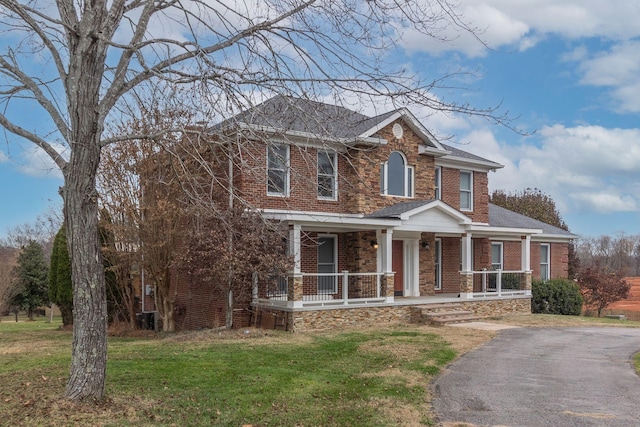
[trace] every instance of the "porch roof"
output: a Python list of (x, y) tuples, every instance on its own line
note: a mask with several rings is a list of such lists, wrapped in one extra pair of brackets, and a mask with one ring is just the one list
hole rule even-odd
[(431, 232), (443, 235), (459, 235), (470, 232), (478, 236), (519, 238), (524, 235), (534, 236), (538, 239), (566, 241), (577, 237), (572, 233), (503, 208), (490, 204), (489, 208), (489, 223), (475, 223), (467, 216), (440, 200), (428, 199), (430, 200), (413, 200), (398, 203), (368, 214), (354, 214), (266, 209), (262, 211), (266, 218), (300, 224), (304, 229), (321, 231), (338, 230), (358, 231), (391, 228), (398, 231), (421, 232)]
[(578, 236), (566, 230), (543, 222), (490, 203), (489, 204), (489, 225), (493, 227), (502, 227), (534, 229), (539, 229), (541, 232), (538, 237), (548, 239), (569, 240), (577, 238)]

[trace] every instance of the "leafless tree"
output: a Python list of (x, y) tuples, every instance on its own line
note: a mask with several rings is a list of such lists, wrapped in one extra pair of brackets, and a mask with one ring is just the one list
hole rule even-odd
[[(98, 205), (95, 182), (102, 147), (132, 140), (142, 135), (107, 136), (104, 131), (107, 121), (136, 110), (126, 104), (159, 81), (192, 85), (204, 93), (218, 94), (216, 103), (205, 106), (222, 119), (239, 107), (244, 107), (262, 92), (314, 97), (323, 95), (346, 99), (348, 94), (389, 98), (398, 103), (412, 102), (438, 110), (455, 111), (483, 116), (497, 123), (505, 120), (493, 110), (448, 103), (436, 95), (438, 88), (451, 89), (456, 81), (437, 76), (426, 82), (403, 71), (388, 55), (404, 31), (413, 30), (438, 40), (444, 27), (456, 26), (462, 31), (471, 31), (447, 0), (372, 0), (364, 2), (341, 0), (268, 0), (263, 2), (194, 0), (186, 2), (150, 0), (41, 0), (0, 0), (0, 30), (4, 39), (0, 61), (0, 125), (11, 135), (31, 142), (47, 153), (64, 174), (62, 193), (74, 283), (74, 334), (70, 375), (65, 394), (71, 399), (99, 399), (104, 395), (107, 345), (105, 283), (98, 231)], [(18, 113), (22, 106), (29, 106), (29, 114)], [(53, 126), (44, 130), (45, 117)], [(64, 145), (64, 153), (55, 148)]]
[(6, 237), (0, 240), (0, 245), (16, 248), (21, 248), (31, 241), (36, 241), (42, 246), (44, 253), (47, 258), (51, 255), (51, 251), (53, 246), (53, 240), (63, 221), (61, 208), (54, 206), (50, 206), (46, 212), (39, 214), (33, 222), (17, 225), (7, 230)]
[(8, 302), (16, 295), (19, 290), (15, 284), (14, 276), (13, 272), (16, 264), (18, 253), (18, 249), (11, 247), (0, 246), (0, 318), (8, 309)]
[(624, 271), (630, 276), (636, 276), (640, 275), (640, 235), (628, 235), (624, 233), (619, 233), (614, 236), (603, 235), (595, 237), (584, 236), (580, 238), (577, 247), (577, 251), (580, 263), (586, 266), (600, 265), (614, 271)]

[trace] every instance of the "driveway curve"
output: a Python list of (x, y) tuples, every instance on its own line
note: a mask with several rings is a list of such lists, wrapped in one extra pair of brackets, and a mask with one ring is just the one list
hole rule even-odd
[(446, 368), (433, 384), (434, 397), (433, 404), (438, 421), (445, 424), (468, 423), (480, 426), (572, 426), (640, 426), (640, 378), (635, 374), (631, 361), (633, 354), (640, 350), (640, 329), (589, 327), (585, 328), (518, 328), (501, 331), (498, 336), (478, 349), (467, 354)]

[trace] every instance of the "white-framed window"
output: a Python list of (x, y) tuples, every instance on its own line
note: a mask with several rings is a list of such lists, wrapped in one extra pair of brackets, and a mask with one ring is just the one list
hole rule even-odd
[(548, 281), (550, 278), (550, 244), (540, 244), (540, 279), (543, 281)]
[(434, 172), (434, 197), (437, 201), (442, 199), (441, 190), (441, 167), (437, 166), (439, 167), (435, 167)]
[(442, 290), (442, 248), (441, 239), (437, 238), (435, 241), (434, 255), (435, 259), (434, 261), (435, 267), (435, 282), (434, 286), (435, 290)]
[(491, 270), (503, 270), (503, 242), (491, 242)]
[(473, 173), (470, 171), (460, 171), (460, 210), (469, 211), (473, 211)]
[(271, 144), (267, 146), (267, 195), (288, 196), (289, 192), (290, 149), (289, 145), (283, 144)]
[(337, 200), (337, 154), (335, 151), (319, 150), (317, 154), (317, 194), (319, 199), (332, 200)]
[[(318, 264), (317, 271), (319, 275), (318, 278), (318, 294), (333, 294), (337, 293), (337, 277), (335, 274), (337, 271), (337, 239), (335, 235), (323, 235), (318, 237), (318, 245), (317, 254)], [(327, 276), (322, 276), (323, 272)]]
[(381, 164), (381, 194), (388, 195), (406, 197), (413, 197), (414, 189), (414, 167), (408, 164), (405, 156), (401, 152), (393, 151), (390, 155), (388, 161)]

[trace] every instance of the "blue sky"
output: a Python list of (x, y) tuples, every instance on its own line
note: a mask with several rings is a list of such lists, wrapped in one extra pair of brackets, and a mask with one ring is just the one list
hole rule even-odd
[[(587, 236), (640, 233), (640, 24), (640, 1), (552, 0), (461, 0), (459, 10), (466, 21), (482, 30), (479, 35), (491, 49), (466, 34), (449, 27), (442, 30), (449, 42), (435, 43), (416, 33), (404, 33), (401, 49), (392, 56), (426, 79), (457, 69), (477, 71), (476, 77), (464, 79), (468, 90), (452, 92), (448, 97), (480, 107), (502, 104), (502, 109), (517, 118), (513, 124), (531, 134), (523, 136), (479, 118), (411, 109), (435, 135), (454, 135), (447, 143), (504, 164), (504, 168), (489, 176), (490, 189), (518, 190), (537, 187), (555, 200), (561, 215), (574, 233)], [(4, 133), (0, 145), (0, 238), (11, 226), (33, 221), (50, 206), (61, 204), (57, 191), (62, 182), (60, 173), (29, 144)], [(30, 111), (19, 112), (29, 118)]]

